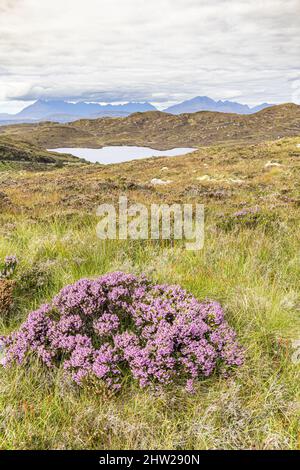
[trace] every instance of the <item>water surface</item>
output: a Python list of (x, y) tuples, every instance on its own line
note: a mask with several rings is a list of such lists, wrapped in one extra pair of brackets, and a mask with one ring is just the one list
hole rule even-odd
[(83, 158), (90, 162), (97, 163), (106, 164), (119, 163), (137, 159), (142, 159), (151, 157), (178, 156), (193, 152), (196, 148), (174, 148), (169, 150), (161, 151), (146, 147), (128, 146), (107, 146), (99, 149), (83, 148), (65, 148), (47, 149), (60, 153), (68, 153), (80, 158)]

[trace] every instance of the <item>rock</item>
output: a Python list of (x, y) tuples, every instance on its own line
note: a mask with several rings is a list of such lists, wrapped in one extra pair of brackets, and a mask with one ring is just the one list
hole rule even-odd
[(244, 180), (239, 179), (229, 178), (229, 179), (228, 181), (235, 184), (243, 184), (244, 182)]
[(276, 162), (269, 161), (265, 164), (265, 168), (272, 167), (281, 167), (282, 165), (280, 163)]
[(153, 185), (166, 185), (171, 183), (171, 180), (164, 180), (156, 178), (154, 178), (149, 182)]
[(200, 177), (195, 178), (199, 181), (210, 181), (211, 179), (212, 178), (208, 175), (204, 175)]

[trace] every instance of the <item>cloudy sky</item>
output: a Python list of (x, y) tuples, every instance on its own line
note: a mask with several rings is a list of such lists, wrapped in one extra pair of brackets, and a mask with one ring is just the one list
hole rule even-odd
[(15, 112), (38, 98), (63, 98), (74, 101), (84, 100), (101, 102), (146, 101), (158, 103), (159, 107), (199, 95), (207, 95), (216, 99), (231, 99), (250, 104), (255, 104), (265, 101), (277, 103), (289, 101), (300, 102), (300, 62), (299, 58), (300, 42), (300, 0), (168, 0), (0, 0), (0, 112)]

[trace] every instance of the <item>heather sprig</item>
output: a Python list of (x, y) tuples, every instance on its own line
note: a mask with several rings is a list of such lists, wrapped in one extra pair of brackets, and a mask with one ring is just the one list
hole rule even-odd
[(144, 277), (120, 272), (112, 272), (94, 280), (83, 279), (62, 289), (58, 295), (49, 303), (32, 312), (17, 331), (6, 337), (2, 337), (1, 341), (5, 348), (5, 354), (2, 363), (7, 367), (15, 362), (24, 365), (32, 354), (38, 356), (45, 365), (52, 368), (63, 363), (64, 369), (70, 373), (73, 380), (79, 384), (86, 378), (93, 376), (99, 378), (112, 390), (120, 390), (124, 373), (129, 374), (143, 387), (154, 384), (160, 386), (184, 380), (188, 391), (193, 391), (194, 382), (202, 376), (207, 377), (220, 368), (226, 369), (243, 364), (243, 350), (237, 342), (234, 330), (229, 326), (224, 317), (224, 312), (220, 304), (214, 301), (201, 302), (178, 286), (166, 285), (154, 285)]

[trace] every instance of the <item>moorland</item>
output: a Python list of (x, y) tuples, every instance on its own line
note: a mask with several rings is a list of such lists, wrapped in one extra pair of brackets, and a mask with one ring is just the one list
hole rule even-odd
[[(69, 382), (61, 369), (46, 370), (34, 359), (29, 367), (16, 366), (10, 369), (0, 369), (0, 449), (242, 449), (300, 449), (299, 365), (293, 358), (293, 341), (300, 338), (299, 242), (300, 200), (300, 106), (288, 104), (266, 109), (250, 116), (205, 112), (175, 116), (156, 112), (138, 113), (127, 117), (77, 121), (69, 124), (47, 123), (6, 126), (0, 127), (0, 260), (7, 255), (17, 255), (18, 264), (7, 291), (0, 289), (0, 334), (6, 334), (18, 328), (29, 312), (50, 299), (64, 286), (84, 277), (93, 278), (109, 271), (144, 273), (156, 282), (178, 284), (200, 299), (210, 298), (220, 301), (246, 352), (246, 362), (228, 378), (216, 374), (197, 383), (195, 394), (189, 395), (179, 383), (158, 392), (141, 388), (133, 381), (118, 394), (107, 394), (93, 386), (79, 387)], [(96, 233), (96, 207), (103, 202), (117, 202), (119, 195), (126, 193), (130, 202), (197, 202), (205, 205), (205, 244), (202, 250), (195, 252), (185, 250), (182, 241), (98, 240)], [(112, 165), (89, 164), (69, 155), (60, 155), (45, 149), (66, 146), (98, 147), (115, 144), (140, 145), (163, 149), (178, 146), (198, 147), (194, 153), (180, 157), (155, 158)], [(162, 185), (152, 184), (153, 179), (169, 182)]]

